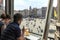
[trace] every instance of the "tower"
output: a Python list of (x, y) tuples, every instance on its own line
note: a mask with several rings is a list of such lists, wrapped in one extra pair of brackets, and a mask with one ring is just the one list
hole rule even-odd
[(31, 11), (32, 11), (31, 5), (29, 8), (29, 15), (32, 15)]

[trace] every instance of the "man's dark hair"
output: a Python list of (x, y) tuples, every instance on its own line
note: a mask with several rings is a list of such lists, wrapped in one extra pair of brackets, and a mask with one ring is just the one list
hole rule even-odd
[(22, 20), (22, 16), (23, 18), (22, 14), (18, 13), (17, 13), (13, 16), (14, 22), (17, 22), (18, 20)]
[(11, 16), (7, 14), (6, 15), (6, 19), (11, 19)]
[(10, 15), (6, 14), (2, 14), (1, 17), (3, 19), (11, 19)]
[(1, 18), (4, 19), (5, 19), (6, 15), (5, 14), (1, 14)]

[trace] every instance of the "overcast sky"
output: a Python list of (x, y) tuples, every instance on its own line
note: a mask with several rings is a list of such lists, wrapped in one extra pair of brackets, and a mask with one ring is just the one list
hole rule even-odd
[[(14, 9), (17, 10), (29, 9), (29, 6), (33, 7), (31, 8), (36, 8), (47, 7), (48, 5), (48, 1), (50, 0), (14, 0)], [(56, 7), (57, 5), (57, 0), (54, 0), (54, 2), (53, 6)]]

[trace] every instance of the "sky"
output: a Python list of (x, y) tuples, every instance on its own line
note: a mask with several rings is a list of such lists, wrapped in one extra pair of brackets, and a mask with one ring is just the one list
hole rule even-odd
[[(15, 10), (23, 10), (23, 9), (29, 9), (29, 6), (31, 6), (32, 8), (41, 8), (41, 7), (47, 7), (48, 5), (49, 0), (14, 0), (14, 8)], [(57, 6), (57, 0), (54, 0), (53, 6), (56, 7)], [(4, 3), (5, 4), (5, 3)], [(4, 6), (5, 6), (5, 5)]]

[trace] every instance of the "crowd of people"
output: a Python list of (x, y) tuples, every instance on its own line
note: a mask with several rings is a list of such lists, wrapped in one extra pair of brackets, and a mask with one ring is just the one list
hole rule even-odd
[(23, 17), (20, 13), (16, 13), (15, 15), (14, 13), (13, 19), (12, 17), (13, 21), (11, 21), (11, 16), (7, 14), (2, 14), (0, 18), (0, 32), (1, 36), (0, 34), (0, 40), (25, 40), (23, 31), (19, 28), (21, 27), (19, 27), (23, 19)]

